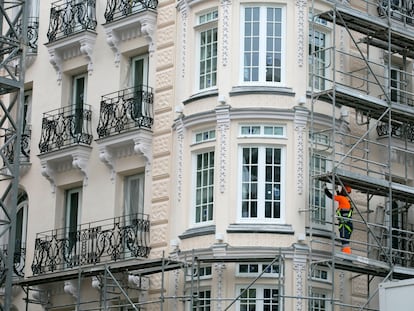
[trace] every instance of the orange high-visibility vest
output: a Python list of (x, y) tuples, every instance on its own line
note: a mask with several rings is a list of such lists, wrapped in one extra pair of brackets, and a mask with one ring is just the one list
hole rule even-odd
[(345, 196), (341, 195), (335, 195), (334, 198), (334, 200), (338, 202), (338, 209), (341, 210), (348, 210), (352, 207), (351, 206), (349, 199)]

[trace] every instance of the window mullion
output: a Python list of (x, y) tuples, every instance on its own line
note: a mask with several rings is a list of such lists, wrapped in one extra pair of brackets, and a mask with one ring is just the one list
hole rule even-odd
[(259, 26), (260, 32), (259, 30), (259, 35), (260, 39), (259, 42), (259, 81), (266, 81), (266, 43), (267, 39), (266, 26), (266, 7), (261, 7), (260, 9)]

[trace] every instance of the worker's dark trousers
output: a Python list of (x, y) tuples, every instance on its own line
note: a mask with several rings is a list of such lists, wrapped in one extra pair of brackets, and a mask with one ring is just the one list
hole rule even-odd
[(349, 244), (349, 240), (351, 236), (353, 228), (353, 225), (351, 220), (349, 219), (351, 218), (343, 218), (339, 220), (339, 232), (341, 240), (342, 245), (347, 245)]

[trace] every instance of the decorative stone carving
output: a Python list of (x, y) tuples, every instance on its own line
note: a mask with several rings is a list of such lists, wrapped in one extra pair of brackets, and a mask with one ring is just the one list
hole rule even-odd
[(226, 265), (223, 263), (217, 263), (213, 265), (217, 275), (217, 302), (216, 309), (217, 311), (221, 311), (222, 309), (222, 303), (221, 298), (223, 298), (223, 282), (224, 278), (223, 273), (224, 275), (224, 270), (226, 269)]
[(76, 280), (67, 280), (69, 281), (64, 281), (64, 292), (70, 295), (75, 299), (77, 300), (79, 296), (79, 291), (78, 287), (77, 282)]
[(223, 24), (222, 29), (222, 63), (224, 67), (226, 66), (228, 62), (229, 47), (229, 43), (230, 21), (230, 10), (231, 0), (221, 0), (222, 12), (222, 17), (221, 19)]
[(294, 261), (293, 269), (295, 272), (295, 279), (296, 289), (295, 294), (298, 298), (299, 297), (296, 301), (296, 311), (300, 311), (303, 310), (303, 299), (300, 299), (300, 297), (304, 297), (306, 294), (305, 295), (304, 276), (303, 276), (305, 269), (305, 263), (299, 262), (301, 263), (297, 262), (295, 264), (295, 259)]
[(298, 35), (297, 33), (297, 61), (299, 66), (302, 67), (304, 63), (304, 55), (306, 38), (305, 37), (305, 26), (306, 18), (307, 1), (303, 0), (296, 0), (297, 13), (296, 16), (297, 20), (296, 21)]
[(188, 19), (188, 5), (187, 0), (180, 0), (176, 8), (180, 11), (182, 20), (181, 23), (181, 38), (182, 42), (181, 55), (181, 62), (182, 60), (181, 67), (181, 76), (183, 77), (185, 76), (186, 52), (187, 27)]
[(295, 116), (294, 120), (295, 130), (297, 131), (296, 144), (296, 154), (297, 160), (296, 158), (297, 165), (296, 163), (297, 171), (297, 191), (299, 194), (303, 194), (304, 180), (304, 164), (305, 142), (304, 133), (306, 133), (307, 120), (309, 113), (308, 109), (298, 106), (300, 107), (295, 107)]
[(177, 122), (176, 130), (177, 134), (177, 144), (178, 148), (177, 153), (177, 157), (178, 161), (177, 166), (177, 198), (178, 202), (181, 202), (182, 194), (182, 190), (183, 160), (183, 151), (184, 145), (183, 147), (184, 139), (184, 126), (182, 118), (182, 116), (181, 115)]
[(216, 111), (217, 127), (220, 134), (220, 156), (219, 182), (220, 192), (224, 193), (225, 189), (226, 175), (227, 160), (228, 152), (227, 148), (228, 144), (228, 133), (230, 126), (230, 105), (221, 104), (215, 108)]

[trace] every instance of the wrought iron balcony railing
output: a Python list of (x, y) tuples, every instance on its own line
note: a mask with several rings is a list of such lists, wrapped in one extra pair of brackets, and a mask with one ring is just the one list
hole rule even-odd
[(31, 267), (34, 275), (49, 273), (86, 265), (93, 265), (99, 263), (103, 263), (123, 260), (131, 258), (147, 258), (150, 252), (149, 241), (150, 225), (149, 216), (142, 214), (135, 214), (102, 221), (81, 225), (77, 229), (72, 231), (68, 228), (59, 229), (37, 234), (35, 242), (35, 250), (33, 262)]
[(50, 43), (58, 39), (80, 32), (87, 30), (95, 30), (97, 25), (96, 16), (96, 0), (61, 0), (53, 3), (50, 12), (50, 21), (47, 36)]
[(391, 131), (388, 123), (379, 123), (376, 128), (378, 136), (380, 137), (384, 137), (390, 135), (391, 135), (391, 137), (397, 138), (403, 140), (407, 140), (407, 142), (414, 142), (414, 124), (406, 123), (402, 124), (396, 123), (391, 125)]
[(156, 10), (158, 5), (158, 0), (107, 0), (106, 9), (104, 15), (106, 22), (110, 22), (139, 12), (150, 10)]
[[(27, 40), (28, 38), (29, 52), (32, 53), (37, 53), (38, 41), (39, 19), (36, 17), (29, 17), (28, 19)], [(18, 34), (22, 34), (22, 25), (21, 20), (20, 18), (16, 26), (16, 30)]]
[(136, 87), (126, 89), (106, 95), (102, 96), (101, 102), (99, 123), (97, 129), (98, 136), (101, 138), (120, 133), (136, 128), (144, 128), (151, 129), (153, 122), (153, 93), (151, 87), (141, 85)]
[(48, 112), (43, 114), (41, 138), (39, 144), (40, 153), (48, 152), (60, 149), (64, 147), (81, 144), (89, 145), (92, 143), (91, 124), (91, 109), (89, 105), (84, 105), (80, 108), (76, 108), (72, 106), (68, 106)]
[[(14, 256), (14, 261), (13, 270), (16, 276), (21, 277), (25, 276), (24, 275), (25, 262), (26, 252), (26, 248), (24, 244), (20, 241), (16, 241)], [(3, 284), (4, 279), (6, 271), (5, 272), (6, 266), (6, 262), (8, 255), (8, 245), (3, 245), (1, 246), (0, 247), (0, 285)]]
[[(385, 16), (390, 14), (391, 18), (402, 21), (406, 24), (414, 24), (414, 0), (379, 0), (378, 12), (380, 16)], [(390, 8), (389, 6), (390, 3)]]
[[(20, 163), (30, 163), (30, 148), (31, 130), (30, 126), (26, 126), (23, 132), (21, 137), (20, 148)], [(15, 133), (10, 129), (6, 129), (4, 136), (5, 145), (4, 146), (4, 151), (6, 159), (10, 163), (14, 163), (14, 149), (15, 145), (14, 141), (16, 138)]]

